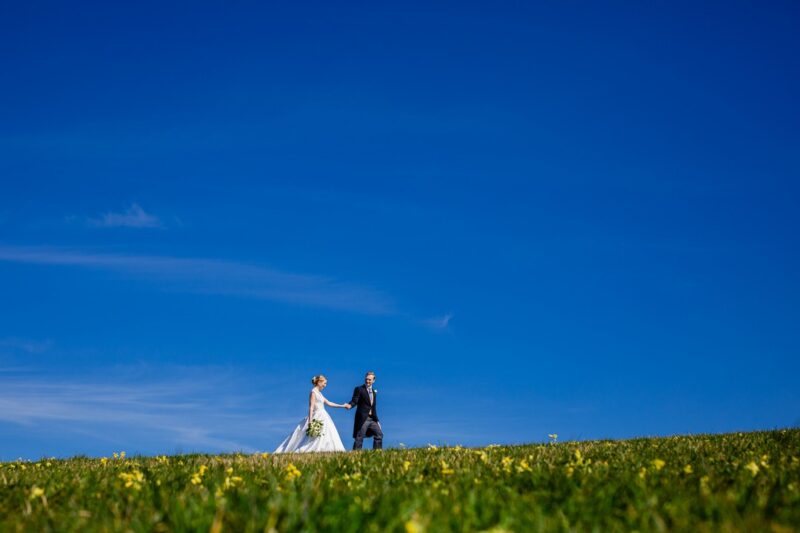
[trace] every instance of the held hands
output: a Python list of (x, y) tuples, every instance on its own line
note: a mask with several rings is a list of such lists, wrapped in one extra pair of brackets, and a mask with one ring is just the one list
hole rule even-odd
[(346, 404), (344, 404), (343, 407), (348, 410), (350, 410), (352, 407), (352, 405), (348, 403)]

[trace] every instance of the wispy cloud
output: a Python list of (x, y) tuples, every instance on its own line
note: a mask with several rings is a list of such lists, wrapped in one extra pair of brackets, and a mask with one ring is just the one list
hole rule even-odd
[(432, 329), (439, 330), (443, 330), (448, 327), (450, 322), (453, 317), (452, 313), (444, 314), (446, 315), (431, 318), (421, 321), (424, 325)]
[(165, 369), (149, 369), (150, 375), (159, 375), (158, 379), (149, 378), (138, 371), (106, 369), (102, 379), (70, 379), (25, 376), (20, 374), (0, 375), (0, 421), (25, 426), (30, 430), (45, 428), (78, 435), (89, 435), (109, 446), (125, 445), (130, 450), (145, 448), (163, 450), (252, 451), (269, 447), (296, 422), (295, 417), (263, 410), (264, 400), (256, 393), (244, 393), (246, 380), (221, 368), (176, 368), (166, 372), (170, 377), (164, 378)]
[(51, 340), (41, 340), (25, 339), (13, 337), (9, 337), (0, 339), (0, 348), (7, 348), (16, 351), (21, 351), (30, 354), (40, 354), (50, 349), (53, 344)]
[(136, 203), (132, 203), (126, 211), (120, 213), (112, 212), (108, 212), (102, 215), (98, 218), (92, 218), (87, 221), (89, 225), (95, 227), (103, 227), (107, 228), (116, 227), (139, 228), (162, 228), (163, 224), (159, 217), (144, 211), (142, 207)]
[(254, 298), (304, 306), (377, 315), (395, 313), (394, 307), (384, 294), (368, 286), (338, 281), (328, 277), (284, 272), (266, 267), (237, 262), (198, 258), (184, 258), (164, 256), (102, 254), (46, 247), (14, 247), (0, 246), (0, 261), (36, 264), (81, 267), (111, 271), (147, 280), (169, 289), (191, 292)]

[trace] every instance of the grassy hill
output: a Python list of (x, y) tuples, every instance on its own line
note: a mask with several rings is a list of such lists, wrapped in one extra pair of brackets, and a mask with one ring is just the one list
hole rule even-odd
[(0, 463), (0, 531), (69, 531), (114, 530), (153, 531), (402, 531), (642, 531), (665, 530), (702, 531), (800, 531), (800, 429), (762, 432), (636, 439), (621, 441), (590, 441), (472, 449), (453, 447), (319, 455), (195, 455), (54, 460)]

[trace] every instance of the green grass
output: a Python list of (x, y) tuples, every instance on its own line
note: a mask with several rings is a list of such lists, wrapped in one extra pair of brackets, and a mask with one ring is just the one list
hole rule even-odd
[(694, 531), (797, 531), (800, 526), (800, 429), (762, 432), (500, 447), (419, 449), (316, 455), (194, 455), (98, 459), (80, 458), (26, 462), (0, 463), (0, 531), (70, 531), (115, 530), (152, 531), (484, 531), (642, 531), (665, 530)]

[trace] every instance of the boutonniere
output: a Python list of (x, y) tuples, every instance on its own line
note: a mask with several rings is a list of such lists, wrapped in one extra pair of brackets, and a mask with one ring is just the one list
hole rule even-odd
[(373, 394), (377, 394), (378, 393), (378, 389), (374, 389), (373, 387)]

